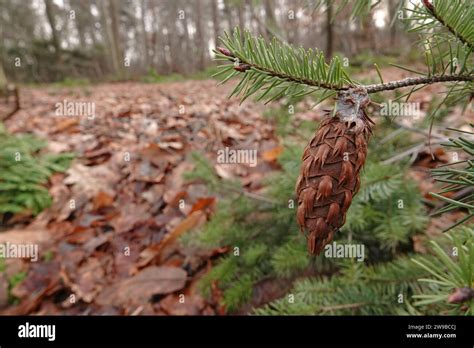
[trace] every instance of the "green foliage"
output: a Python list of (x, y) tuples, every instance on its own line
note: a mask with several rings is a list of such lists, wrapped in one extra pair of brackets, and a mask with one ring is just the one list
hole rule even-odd
[[(411, 261), (405, 256), (389, 263), (384, 263), (369, 267), (357, 262), (345, 264), (340, 273), (330, 278), (324, 277), (317, 277), (307, 278), (296, 282), (293, 289), (289, 291), (288, 295), (265, 306), (255, 310), (255, 314), (262, 315), (372, 315), (407, 314), (409, 303), (406, 299), (409, 294), (420, 291), (420, 285), (415, 279), (428, 273), (420, 267), (414, 267)], [(404, 301), (400, 304), (400, 295), (403, 296)], [(290, 295), (294, 297), (294, 301), (290, 301)]]
[[(399, 67), (408, 71), (427, 76), (436, 75), (440, 76), (458, 74), (473, 75), (474, 28), (470, 23), (474, 22), (474, 9), (470, 0), (460, 0), (456, 1), (446, 0), (433, 0), (430, 6), (426, 6), (420, 1), (412, 8), (405, 9), (409, 15), (407, 21), (410, 26), (409, 32), (421, 33), (419, 45), (424, 52), (424, 62), (426, 66), (426, 72), (415, 71), (409, 68)], [(434, 117), (444, 105), (454, 105), (462, 101), (467, 106), (469, 97), (473, 90), (473, 82), (467, 82), (463, 84), (455, 83), (451, 84), (447, 90), (446, 95), (431, 115)]]
[[(454, 193), (458, 193), (462, 190), (469, 190), (474, 184), (474, 137), (474, 132), (462, 131), (458, 132), (467, 134), (455, 139), (450, 139), (449, 143), (444, 144), (447, 150), (455, 152), (459, 155), (466, 155), (467, 159), (433, 169), (432, 174), (437, 181), (446, 184), (439, 193), (430, 193), (434, 196), (447, 203), (444, 207), (438, 210), (434, 215), (439, 215), (460, 208), (467, 210), (466, 216), (450, 227), (449, 229), (470, 220), (474, 215), (474, 194), (472, 191), (463, 197), (458, 199), (449, 198), (442, 195), (449, 192)], [(462, 152), (460, 154), (455, 151), (457, 151)]]
[(52, 203), (48, 191), (45, 186), (50, 175), (55, 172), (61, 172), (66, 170), (72, 158), (72, 154), (62, 154), (58, 155), (44, 154), (39, 154), (39, 152), (47, 143), (31, 135), (16, 136), (8, 134), (3, 126), (4, 125), (0, 125), (0, 214), (5, 213), (17, 213), (27, 210), (33, 214), (37, 214)]
[[(410, 257), (402, 256), (391, 262), (381, 263), (368, 267), (358, 263), (346, 264), (340, 273), (330, 278), (324, 277), (307, 278), (297, 282), (287, 295), (262, 307), (255, 310), (255, 314), (264, 315), (299, 315), (303, 314), (330, 315), (419, 315), (424, 314), (431, 315), (448, 314), (452, 315), (467, 314), (473, 315), (473, 298), (460, 303), (448, 303), (449, 296), (458, 288), (472, 288), (474, 261), (474, 230), (471, 225), (442, 240), (443, 247), (437, 242), (431, 241), (434, 254), (414, 255)], [(452, 251), (456, 250), (458, 256), (453, 259), (442, 247)]]
[(17, 304), (21, 301), (19, 299), (15, 297), (12, 293), (12, 289), (17, 285), (21, 283), (26, 277), (27, 276), (27, 272), (23, 271), (16, 273), (9, 278), (8, 283), (8, 300), (10, 304)]
[[(342, 65), (338, 56), (334, 56), (327, 65), (323, 52), (296, 48), (275, 39), (267, 43), (262, 37), (254, 37), (246, 30), (243, 34), (237, 27), (231, 36), (225, 32), (225, 37), (221, 39), (225, 47), (216, 49), (216, 59), (228, 63), (217, 67), (221, 70), (213, 76), (223, 76), (223, 83), (240, 74), (242, 78), (230, 95), (240, 96), (242, 101), (255, 94), (257, 100), (271, 101), (285, 96), (298, 97), (313, 93), (319, 90), (324, 89), (321, 101), (334, 95), (336, 91), (360, 84), (352, 79)], [(425, 61), (427, 71), (423, 72), (396, 64), (392, 64), (413, 74), (420, 75), (435, 81), (458, 81), (451, 84), (445, 98), (438, 108), (447, 102), (455, 104), (463, 100), (467, 101), (472, 92), (473, 82), (472, 58), (474, 30), (470, 24), (474, 21), (474, 11), (468, 0), (459, 1), (439, 0), (430, 5), (417, 4), (412, 8), (406, 8), (405, 12), (409, 14), (407, 20), (411, 26), (411, 31), (423, 33), (420, 45), (425, 53), (418, 58)], [(362, 17), (368, 14), (376, 4), (365, 0), (352, 3), (351, 17)], [(420, 85), (405, 94), (409, 96), (414, 92), (430, 84), (425, 80), (413, 79), (404, 85)], [(383, 90), (390, 90), (389, 83), (381, 86), (365, 86), (371, 94)], [(341, 1), (336, 10), (336, 14), (348, 5), (349, 1)], [(315, 10), (323, 5), (324, 1), (316, 1)], [(403, 84), (397, 86), (392, 84), (395, 89), (400, 88)], [(400, 0), (399, 9), (404, 4)]]
[[(24, 271), (20, 271), (16, 273), (7, 278), (8, 286), (8, 300), (10, 304), (15, 304), (19, 303), (19, 301), (11, 292), (14, 287), (20, 283), (26, 278), (27, 274), (28, 273)], [(4, 273), (5, 272), (7, 267), (5, 261), (5, 259), (1, 258), (0, 259), (0, 273)]]
[(474, 9), (470, 0), (433, 0), (430, 6), (426, 6), (421, 2), (417, 3), (415, 7), (405, 9), (413, 14), (409, 19), (414, 22), (413, 27), (411, 31), (424, 33), (426, 35), (433, 35), (443, 29), (453, 37), (457, 39), (468, 48), (474, 48), (474, 29), (471, 24), (474, 22)]
[[(335, 236), (337, 242), (350, 242), (361, 243), (367, 248), (369, 257), (365, 263), (352, 260), (327, 258), (323, 255), (313, 258), (308, 257), (302, 237), (294, 235), (294, 184), (300, 163), (298, 159), (303, 147), (294, 131), (291, 118), (282, 108), (281, 112), (272, 112), (278, 134), (284, 137), (283, 144), (286, 149), (279, 159), (282, 170), (268, 179), (266, 194), (277, 203), (271, 204), (254, 201), (242, 194), (221, 200), (215, 223), (211, 221), (199, 234), (196, 240), (203, 246), (229, 245), (235, 253), (223, 259), (205, 278), (202, 284), (204, 290), (216, 282), (224, 292), (224, 300), (231, 312), (251, 297), (251, 286), (265, 277), (286, 277), (289, 281), (310, 270), (317, 275), (297, 282), (288, 296), (255, 310), (256, 314), (435, 314), (448, 312), (447, 292), (461, 287), (472, 288), (471, 272), (472, 254), (463, 253), (457, 265), (441, 252), (438, 244), (434, 244), (434, 255), (413, 255), (412, 236), (424, 230), (427, 220), (426, 211), (416, 186), (406, 179), (407, 165), (396, 167), (384, 164), (381, 160), (388, 154), (407, 145), (402, 133), (383, 143), (371, 144), (367, 163), (362, 178), (361, 191), (354, 199), (348, 213), (345, 226)], [(317, 92), (319, 102), (333, 95), (336, 91), (359, 84), (350, 78), (337, 56), (327, 64), (323, 52), (293, 48), (274, 39), (268, 43), (262, 38), (254, 38), (247, 32), (241, 33), (237, 27), (232, 36), (226, 34), (222, 40), (225, 47), (216, 50), (217, 60), (226, 62), (214, 76), (223, 76), (223, 83), (240, 74), (241, 78), (231, 94), (239, 96), (244, 100), (251, 96), (268, 102), (285, 96), (289, 100)], [(397, 99), (409, 99), (413, 92), (437, 81), (459, 81), (450, 85), (445, 97), (431, 112), (435, 116), (443, 105), (453, 105), (472, 95), (472, 48), (474, 11), (466, 1), (435, 0), (408, 10), (413, 31), (423, 33), (422, 43), (427, 70), (423, 72), (392, 64), (424, 78), (367, 87), (369, 93), (409, 86), (418, 86), (405, 93), (396, 95)], [(468, 170), (450, 169), (449, 176), (444, 172), (434, 172), (451, 185), (472, 185), (473, 181), (469, 174), (473, 164), (467, 160)], [(200, 163), (195, 179), (207, 172), (208, 178), (202, 178), (216, 188), (228, 185), (211, 175), (212, 167)], [(377, 4), (363, 0), (352, 4), (352, 16), (364, 16)], [(458, 148), (472, 155), (472, 144), (465, 139), (451, 140)], [(472, 201), (463, 201), (444, 209), (467, 208), (471, 215)], [(336, 14), (350, 2), (341, 0)], [(441, 274), (447, 270), (451, 273), (451, 280)], [(413, 295), (422, 301), (412, 305)], [(236, 183), (231, 183), (235, 192), (239, 191)], [(387, 128), (387, 122), (382, 122), (381, 128)], [(426, 280), (430, 274), (438, 278)], [(450, 186), (455, 191), (461, 186)], [(236, 246), (241, 255), (235, 254)], [(318, 7), (324, 2), (316, 2)]]
[[(278, 159), (282, 170), (271, 174), (265, 182), (265, 196), (275, 203), (253, 199), (243, 194), (244, 189), (236, 183), (218, 179), (212, 166), (202, 155), (192, 154), (196, 168), (185, 178), (205, 182), (213, 193), (219, 195), (216, 213), (202, 229), (182, 241), (187, 244), (203, 248), (229, 247), (229, 254), (220, 260), (203, 279), (200, 285), (204, 294), (209, 295), (212, 284), (216, 283), (223, 292), (224, 301), (228, 311), (235, 311), (250, 299), (253, 285), (265, 278), (283, 278), (292, 279), (309, 270), (315, 271), (319, 274), (332, 274), (347, 273), (347, 277), (356, 275), (347, 269), (355, 262), (359, 269), (363, 268), (362, 263), (345, 259), (329, 258), (323, 255), (312, 257), (308, 256), (305, 237), (298, 232), (295, 218), (294, 185), (299, 172), (300, 158), (304, 145), (301, 138), (295, 135), (306, 131), (296, 126), (285, 117), (286, 108), (272, 112), (281, 115), (276, 121), (282, 128), (285, 138), (283, 142), (284, 150)], [(404, 179), (404, 169), (381, 165), (378, 158), (386, 155), (388, 149), (398, 145), (395, 139), (395, 144), (371, 145), (371, 156), (362, 177), (361, 191), (355, 198), (349, 212), (346, 225), (335, 236), (337, 242), (344, 243), (351, 241), (365, 244), (368, 251), (368, 262), (375, 263), (394, 259), (395, 250), (411, 250), (411, 235), (424, 229), (426, 218), (419, 194), (414, 185)], [(332, 278), (322, 281), (320, 287), (340, 286), (332, 282)], [(403, 199), (403, 208), (399, 208), (399, 199)], [(372, 295), (380, 289), (374, 286)], [(359, 295), (364, 297), (361, 284)], [(239, 255), (234, 254), (237, 246)]]
[(89, 86), (91, 83), (89, 79), (83, 78), (70, 78), (68, 77), (66, 78), (60, 82), (59, 82), (52, 84), (54, 86), (59, 88), (76, 87), (80, 87)]
[(142, 78), (142, 82), (149, 83), (160, 83), (179, 82), (189, 80), (202, 80), (207, 79), (218, 71), (216, 66), (212, 66), (200, 71), (196, 72), (186, 76), (182, 74), (174, 73), (165, 75), (161, 75), (154, 69), (150, 69), (147, 74)]
[(185, 79), (183, 75), (175, 73), (167, 75), (159, 75), (155, 69), (150, 69), (147, 75), (142, 78), (143, 82), (148, 83), (158, 83), (173, 82), (184, 81)]
[(347, 216), (346, 223), (343, 229), (356, 236), (356, 239), (366, 244), (369, 248), (369, 254), (378, 257), (382, 250), (390, 250), (394, 255), (399, 247), (408, 244), (410, 236), (424, 228), (427, 220), (425, 210), (416, 186), (405, 179), (403, 173), (404, 169), (400, 170), (400, 167), (381, 164), (377, 161), (369, 160), (362, 176), (362, 182), (360, 192), (355, 196)]
[(310, 259), (307, 254), (307, 248), (306, 244), (302, 238), (294, 239), (289, 241), (276, 249), (272, 257), (271, 264), (277, 276), (282, 277), (290, 277), (296, 273), (303, 271), (310, 265)]
[[(334, 21), (339, 14), (346, 8), (349, 7), (350, 9), (350, 19), (360, 18), (365, 18), (370, 12), (379, 2), (374, 3), (372, 0), (357, 0), (359, 1), (342, 0), (335, 5), (335, 9), (332, 21)], [(310, 2), (310, 6), (315, 10), (325, 7), (329, 0), (315, 0)]]
[[(340, 89), (344, 85), (353, 83), (345, 71), (338, 57), (334, 57), (329, 64), (326, 63), (324, 53), (313, 49), (306, 50), (302, 48), (296, 49), (291, 46), (280, 43), (275, 37), (269, 44), (261, 37), (253, 37), (247, 30), (242, 34), (237, 27), (232, 36), (225, 33), (225, 37), (221, 39), (226, 48), (231, 52), (232, 56), (226, 55), (219, 51), (215, 51), (216, 59), (229, 63), (219, 66), (220, 71), (213, 76), (224, 75), (223, 83), (244, 71), (240, 82), (232, 91), (231, 95), (240, 95), (242, 101), (260, 91), (256, 100), (264, 100), (268, 102), (284, 96), (299, 97), (312, 93), (321, 88), (330, 89)], [(240, 71), (233, 68), (240, 67)], [(329, 92), (326, 97), (333, 94)]]
[(474, 284), (474, 225), (464, 227), (454, 234), (446, 236), (450, 241), (450, 251), (448, 252), (444, 249), (435, 241), (431, 241), (433, 251), (436, 257), (436, 260), (420, 259), (413, 259), (415, 263), (430, 273), (430, 278), (423, 278), (418, 281), (429, 284), (429, 293), (418, 294), (413, 297), (420, 300), (414, 303), (415, 306), (430, 306), (441, 303), (443, 310), (452, 315), (456, 315), (465, 314), (474, 315), (474, 299), (471, 297), (462, 301), (450, 301), (450, 295), (458, 289), (472, 289)]

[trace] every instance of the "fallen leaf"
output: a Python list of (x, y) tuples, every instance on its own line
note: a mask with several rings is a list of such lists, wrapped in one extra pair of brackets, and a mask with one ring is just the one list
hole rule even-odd
[(105, 192), (101, 191), (94, 197), (93, 202), (94, 211), (95, 210), (100, 210), (100, 209), (112, 206), (114, 201), (113, 196)]
[(214, 204), (216, 200), (215, 197), (210, 197), (206, 198), (202, 198), (197, 201), (193, 206), (190, 212), (190, 214), (196, 211), (203, 210), (204, 210), (208, 207), (213, 205)]
[[(77, 126), (79, 124), (79, 120), (76, 118), (69, 118), (67, 119), (61, 120), (61, 121), (57, 123), (56, 127), (54, 128), (52, 132), (53, 134), (56, 133), (64, 132), (65, 130), (69, 130), (69, 128)], [(76, 130), (75, 128), (74, 131)]]
[(165, 260), (167, 256), (166, 249), (171, 247), (174, 243), (181, 235), (190, 230), (197, 227), (202, 225), (206, 220), (206, 216), (204, 212), (199, 210), (192, 213), (172, 230), (163, 239), (159, 244), (157, 248), (157, 252), (160, 256), (159, 260), (161, 261)]
[(32, 230), (24, 229), (16, 229), (0, 233), (0, 244), (10, 243), (13, 244), (40, 244), (48, 241), (50, 238), (47, 230), (37, 229)]
[(263, 152), (262, 157), (265, 161), (272, 162), (276, 160), (282, 153), (284, 149), (283, 146), (279, 145), (267, 151)]
[(115, 305), (117, 306), (143, 303), (149, 301), (153, 295), (159, 295), (171, 293), (181, 289), (185, 286), (187, 278), (187, 274), (182, 268), (163, 266), (152, 266), (143, 270), (130, 279), (123, 280), (107, 288), (96, 297), (95, 302), (101, 305)]

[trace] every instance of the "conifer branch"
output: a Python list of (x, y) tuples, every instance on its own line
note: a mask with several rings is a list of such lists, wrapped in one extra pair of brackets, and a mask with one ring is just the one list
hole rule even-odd
[[(227, 48), (218, 47), (217, 52), (227, 57), (229, 61), (236, 62), (238, 63), (234, 65), (234, 70), (243, 73), (251, 69), (254, 69), (267, 75), (268, 76), (292, 83), (304, 85), (311, 87), (320, 88), (337, 91), (346, 90), (356, 85), (354, 84), (343, 86), (336, 84), (332, 84), (306, 78), (295, 76), (268, 68), (248, 61), (243, 58), (239, 58)], [(366, 89), (368, 94), (411, 86), (423, 84), (430, 84), (440, 82), (445, 82), (464, 81), (469, 82), (474, 81), (474, 74), (455, 74), (451, 75), (438, 75), (406, 78), (401, 80), (391, 81), (386, 83), (366, 85), (359, 85)]]
[[(449, 30), (457, 39), (472, 50), (474, 50), (474, 43), (468, 39), (462, 31), (457, 29), (445, 19), (443, 17), (437, 10), (437, 6), (436, 6), (428, 0), (423, 0), (423, 4), (426, 9), (431, 15), (434, 18), (443, 26)], [(446, 15), (449, 13), (456, 19), (457, 20), (452, 22), (459, 24), (458, 27), (462, 24), (465, 28), (465, 22), (461, 19), (467, 20), (472, 19), (472, 8), (467, 7), (459, 6), (454, 13), (446, 11)], [(449, 6), (451, 4), (440, 2), (440, 4), (450, 9)], [(469, 28), (470, 31), (472, 35), (472, 28)], [(453, 16), (460, 16), (456, 17)]]
[(222, 47), (218, 47), (217, 51), (229, 57), (229, 61), (236, 62), (236, 59), (238, 59), (237, 63), (234, 67), (234, 69), (240, 72), (244, 72), (252, 68), (257, 70), (263, 72), (269, 76), (278, 78), (285, 81), (295, 83), (301, 84), (313, 87), (321, 88), (338, 91), (339, 90), (345, 90), (349, 87), (343, 87), (323, 82), (295, 76), (289, 75), (289, 74), (271, 70), (271, 69), (252, 63), (244, 59), (239, 59), (233, 55), (230, 51)]

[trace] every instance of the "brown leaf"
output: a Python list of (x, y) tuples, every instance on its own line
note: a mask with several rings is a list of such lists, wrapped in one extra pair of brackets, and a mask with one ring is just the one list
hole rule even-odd
[(112, 305), (120, 306), (143, 303), (149, 301), (152, 296), (171, 293), (181, 289), (185, 286), (187, 278), (187, 274), (182, 268), (163, 266), (159, 267), (153, 266), (143, 270), (132, 278), (124, 280), (109, 287), (100, 293), (95, 300), (96, 303), (102, 305)]
[(207, 198), (202, 198), (197, 201), (193, 206), (191, 210), (190, 214), (196, 211), (203, 210), (204, 210), (210, 206), (214, 205), (216, 198), (214, 197), (209, 197)]
[[(71, 127), (74, 127), (78, 125), (79, 124), (79, 120), (76, 118), (69, 118), (59, 121), (56, 126), (53, 130), (52, 133), (58, 133), (63, 132), (66, 130), (70, 130)], [(76, 131), (75, 127), (72, 131)]]
[(276, 160), (282, 153), (284, 149), (283, 146), (279, 145), (267, 151), (263, 152), (262, 157), (265, 161), (272, 162)]
[(196, 294), (190, 294), (192, 295), (185, 294), (183, 298), (175, 294), (169, 295), (159, 302), (160, 307), (164, 311), (169, 315), (199, 315), (201, 311), (204, 307), (205, 303), (202, 297)]
[(81, 267), (78, 271), (78, 275), (74, 282), (71, 286), (71, 290), (73, 291), (77, 298), (81, 299), (88, 303), (92, 302), (93, 300), (99, 293), (102, 290), (105, 272), (100, 260), (96, 258), (87, 258), (85, 263)]
[(158, 246), (157, 252), (160, 256), (160, 261), (164, 261), (167, 255), (166, 249), (170, 248), (179, 237), (186, 232), (192, 229), (202, 225), (206, 220), (206, 216), (204, 212), (199, 210), (192, 213), (165, 236)]
[(48, 241), (50, 237), (47, 230), (39, 229), (34, 229), (30, 230), (26, 229), (16, 229), (0, 233), (0, 244), (10, 243), (13, 244), (38, 244), (43, 243)]
[(94, 197), (93, 202), (94, 211), (95, 210), (100, 210), (100, 209), (112, 206), (114, 201), (113, 196), (103, 191), (101, 191)]
[(46, 295), (50, 294), (57, 286), (59, 282), (59, 264), (55, 262), (51, 262), (45, 263), (32, 264), (31, 268), (26, 278), (12, 289), (12, 294), (17, 297), (23, 299), (21, 303), (16, 307), (9, 308), (4, 314), (19, 315), (28, 313), (36, 308)]

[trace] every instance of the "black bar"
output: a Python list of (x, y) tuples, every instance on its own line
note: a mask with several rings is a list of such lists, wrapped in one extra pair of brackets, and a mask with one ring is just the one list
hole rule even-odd
[[(0, 346), (4, 348), (13, 345), (44, 344), (48, 345), (67, 344), (129, 344), (135, 346), (142, 344), (154, 344), (158, 345), (183, 343), (190, 344), (219, 344), (224, 345), (229, 343), (250, 344), (264, 344), (275, 343), (291, 345), (300, 344), (392, 344), (436, 346), (441, 345), (474, 347), (474, 321), (472, 317), (446, 317), (442, 316), (426, 317), (391, 316), (369, 317), (330, 317), (326, 316), (300, 317), (229, 316), (225, 317), (164, 317), (154, 316), (124, 317), (102, 316), (87, 317), (83, 316), (66, 317), (58, 316), (23, 316), (21, 317), (0, 317)], [(49, 342), (47, 338), (18, 338), (19, 326), (27, 323), (37, 325), (55, 325), (55, 340)], [(406, 334), (449, 334), (457, 337), (435, 337), (409, 338)]]

